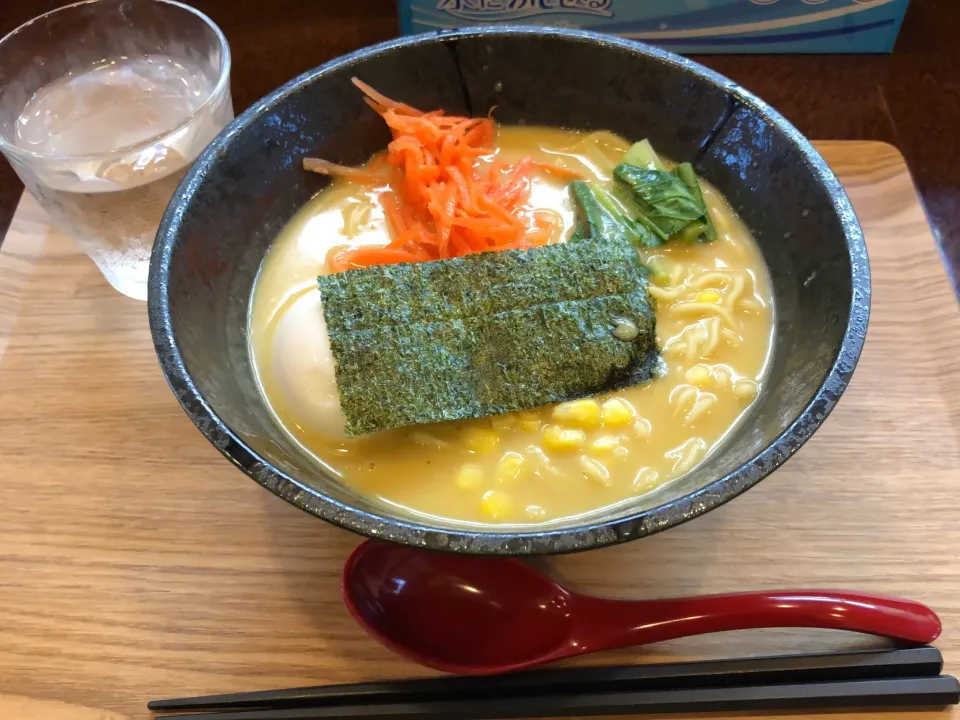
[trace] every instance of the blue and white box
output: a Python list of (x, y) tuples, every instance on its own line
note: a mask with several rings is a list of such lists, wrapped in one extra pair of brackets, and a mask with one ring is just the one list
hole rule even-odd
[(878, 53), (891, 52), (910, 0), (400, 0), (401, 28), (407, 34), (433, 30), (495, 24), (512, 24), (562, 26), (609, 33), (643, 41), (682, 53)]

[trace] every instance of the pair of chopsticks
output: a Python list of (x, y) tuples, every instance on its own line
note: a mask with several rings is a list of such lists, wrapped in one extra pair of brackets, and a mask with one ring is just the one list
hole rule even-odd
[(942, 654), (934, 647), (631, 666), (558, 669), (482, 677), (447, 677), (378, 683), (363, 683), (152, 701), (147, 707), (166, 720), (181, 718), (193, 720), (308, 720), (344, 718), (383, 720), (398, 718), (442, 718), (449, 720), (682, 713), (943, 707), (960, 702), (960, 684), (955, 677), (942, 675)]

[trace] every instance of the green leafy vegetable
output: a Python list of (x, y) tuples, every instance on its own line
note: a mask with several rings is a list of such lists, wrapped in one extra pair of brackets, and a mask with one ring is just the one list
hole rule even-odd
[(659, 230), (661, 237), (669, 239), (675, 236), (689, 224), (702, 218), (704, 211), (703, 201), (698, 201), (684, 181), (671, 172), (645, 169), (622, 163), (613, 170), (615, 178), (630, 188), (633, 200), (637, 205), (640, 213)]
[(666, 170), (662, 162), (649, 141), (645, 139), (634, 144), (625, 155), (622, 162), (634, 166), (641, 168), (664, 171)]
[(601, 241), (608, 241), (618, 239), (626, 239), (634, 243), (648, 247), (654, 247), (662, 243), (661, 239), (645, 225), (634, 222), (626, 215), (624, 210), (612, 196), (601, 188), (595, 187), (583, 181), (575, 181), (570, 184), (570, 192), (577, 209), (577, 226), (572, 239), (583, 239), (590, 238)]
[[(635, 384), (650, 378), (657, 356), (654, 315), (639, 254), (623, 237), (604, 241), (568, 242), (534, 249), (484, 253), (447, 260), (371, 267), (318, 277), (328, 332), (336, 364), (337, 381), (349, 435), (358, 435), (406, 425), (487, 416), (540, 406)], [(641, 332), (632, 340), (617, 339), (612, 332), (618, 318), (629, 318)]]
[[(614, 192), (630, 210), (626, 215), (637, 224), (643, 224), (665, 242), (674, 239), (690, 242), (709, 242), (716, 239), (716, 232), (703, 196), (697, 176), (690, 162), (677, 165), (672, 172), (667, 170), (647, 139), (633, 145), (624, 156), (623, 161), (613, 172), (617, 181)], [(626, 193), (630, 196), (632, 203), (624, 200)]]
[(569, 186), (570, 192), (577, 208), (575, 236), (579, 239), (610, 240), (623, 240), (628, 238), (629, 229), (624, 223), (618, 222), (617, 218), (600, 201), (595, 190), (585, 181), (574, 181)]
[(696, 222), (692, 223), (684, 229), (681, 234), (682, 238), (689, 241), (712, 242), (717, 236), (715, 227), (712, 222), (695, 172), (691, 164), (687, 162), (676, 166), (674, 172), (687, 186), (695, 198), (703, 209), (702, 217)]

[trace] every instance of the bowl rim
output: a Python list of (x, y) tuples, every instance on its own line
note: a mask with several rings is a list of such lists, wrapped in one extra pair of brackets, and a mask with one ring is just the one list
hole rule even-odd
[[(490, 555), (527, 555), (558, 554), (601, 548), (659, 532), (706, 513), (742, 494), (783, 464), (812, 436), (835, 406), (846, 387), (860, 357), (865, 340), (870, 304), (870, 271), (863, 234), (848, 197), (831, 169), (809, 141), (788, 121), (761, 99), (727, 78), (687, 58), (636, 41), (588, 31), (523, 25), (477, 27), (437, 31), (393, 39), (337, 57), (287, 82), (245, 110), (205, 148), (176, 190), (161, 222), (152, 254), (148, 284), (148, 310), (152, 337), (164, 376), (186, 413), (205, 436), (229, 460), (259, 484), (306, 512), (360, 535), (433, 550)], [(232, 138), (305, 84), (375, 55), (410, 46), (503, 35), (549, 37), (580, 41), (637, 53), (701, 77), (777, 127), (794, 147), (819, 183), (826, 189), (843, 228), (851, 267), (851, 297), (846, 329), (836, 357), (816, 394), (784, 431), (746, 463), (696, 491), (668, 503), (626, 515), (567, 528), (516, 527), (502, 532), (429, 526), (421, 521), (395, 518), (349, 506), (275, 468), (236, 435), (201, 396), (187, 370), (172, 329), (168, 290), (169, 262), (185, 205)]]

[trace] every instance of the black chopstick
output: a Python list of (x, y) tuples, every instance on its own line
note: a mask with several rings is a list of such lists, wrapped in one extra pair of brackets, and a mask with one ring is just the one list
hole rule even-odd
[(509, 718), (524, 718), (715, 712), (779, 711), (941, 707), (960, 702), (960, 683), (951, 676), (928, 677), (799, 684), (701, 688), (633, 692), (578, 694), (555, 694), (515, 698), (488, 697), (482, 699), (452, 700), (424, 703), (406, 703), (309, 708), (270, 709), (209, 714), (168, 716), (185, 720), (328, 720), (355, 718), (370, 720), (393, 720), (397, 718), (442, 718), (446, 720), (505, 720)]
[(151, 701), (147, 707), (154, 712), (208, 711), (238, 709), (268, 709), (409, 703), (434, 703), (446, 700), (488, 699), (494, 692), (498, 698), (518, 698), (523, 696), (652, 691), (693, 688), (808, 683), (898, 678), (936, 677), (942, 670), (942, 656), (935, 647), (896, 650), (783, 656), (727, 660), (606, 667), (584, 667), (535, 671), (490, 677), (449, 677), (299, 688)]

